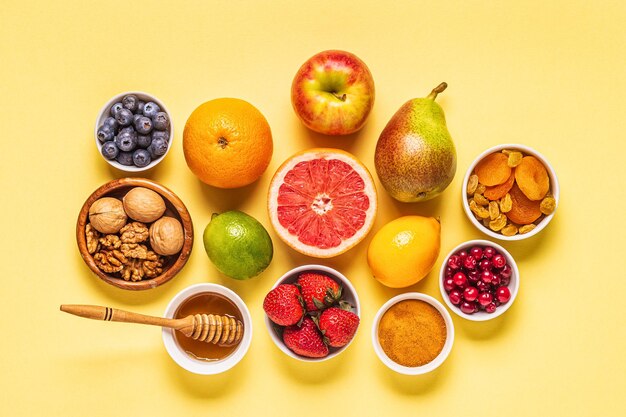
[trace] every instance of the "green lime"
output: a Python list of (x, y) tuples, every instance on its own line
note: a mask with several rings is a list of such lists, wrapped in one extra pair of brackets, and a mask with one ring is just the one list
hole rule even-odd
[(230, 211), (220, 214), (215, 213), (204, 231), (203, 238), (205, 249), (209, 258), (220, 272), (232, 278), (240, 280), (248, 279), (259, 274), (267, 268), (273, 258), (273, 246), (271, 238), (263, 225), (254, 218), (240, 211)]

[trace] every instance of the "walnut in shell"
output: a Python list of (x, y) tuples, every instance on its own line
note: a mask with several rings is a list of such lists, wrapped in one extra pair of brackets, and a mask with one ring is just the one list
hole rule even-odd
[(92, 226), (98, 231), (104, 234), (112, 234), (116, 233), (126, 224), (127, 218), (122, 202), (115, 198), (109, 197), (105, 197), (97, 200), (92, 204), (89, 210), (89, 219)]
[(156, 192), (144, 187), (135, 187), (126, 194), (123, 199), (123, 207), (128, 216), (134, 220), (146, 223), (150, 223), (160, 218), (166, 210), (164, 199)]
[(157, 253), (164, 256), (173, 255), (179, 252), (183, 246), (184, 238), (184, 233), (182, 225), (177, 219), (170, 217), (162, 217), (151, 225), (149, 232), (150, 236), (150, 244), (153, 250)]

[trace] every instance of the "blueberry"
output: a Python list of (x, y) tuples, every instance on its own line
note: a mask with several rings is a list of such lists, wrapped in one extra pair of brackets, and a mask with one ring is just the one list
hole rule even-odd
[(138, 149), (134, 151), (133, 156), (133, 162), (136, 166), (141, 168), (147, 166), (152, 161), (150, 153), (147, 150), (143, 149)]
[(118, 134), (125, 132), (129, 132), (130, 134), (135, 135), (137, 134), (133, 126), (132, 125), (124, 127), (119, 130)]
[(127, 126), (131, 124), (133, 119), (133, 113), (129, 110), (125, 108), (123, 108), (118, 111), (115, 116), (116, 120), (119, 124), (121, 126)]
[(153, 138), (152, 142), (148, 149), (153, 159), (155, 159), (160, 156), (164, 155), (167, 151), (168, 147), (168, 145), (167, 141), (161, 138)]
[(103, 156), (107, 159), (111, 160), (115, 159), (118, 155), (119, 151), (119, 148), (115, 145), (114, 141), (106, 141), (102, 146), (101, 152)]
[(135, 114), (134, 113), (133, 118), (132, 126), (134, 126), (139, 118), (144, 116), (140, 114)]
[(159, 112), (153, 117), (154, 127), (157, 130), (163, 131), (166, 130), (169, 126), (169, 119), (168, 115), (164, 112)]
[(137, 102), (137, 108), (135, 112), (137, 114), (143, 114), (145, 104), (147, 104), (143, 101), (139, 100)]
[(138, 98), (134, 95), (130, 95), (124, 96), (122, 100), (123, 107), (131, 111), (131, 112), (135, 112), (137, 110), (137, 106)]
[(122, 109), (124, 108), (122, 103), (121, 102), (117, 102), (112, 105), (110, 109), (110, 115), (114, 117), (115, 117), (118, 112)]
[(160, 131), (154, 130), (152, 133), (152, 138), (153, 142), (154, 140), (159, 138), (165, 140), (166, 142), (169, 141), (169, 137), (170, 135), (169, 131)]
[(106, 125), (102, 125), (98, 130), (97, 133), (97, 137), (100, 142), (104, 142), (112, 140), (114, 136), (114, 130), (110, 127)]
[(153, 102), (150, 102), (146, 103), (143, 109), (143, 115), (147, 117), (152, 118), (161, 110), (159, 106), (155, 103)]
[(152, 141), (152, 137), (149, 135), (138, 135), (137, 138), (137, 147), (145, 149), (149, 147)]
[(132, 166), (133, 164), (133, 153), (131, 152), (122, 152), (124, 151), (120, 152), (119, 153), (116, 159), (120, 164), (127, 166)]
[(108, 117), (104, 120), (103, 125), (103, 126), (107, 126), (111, 128), (114, 132), (119, 126), (115, 118), (113, 117)]
[(115, 139), (115, 143), (121, 151), (128, 152), (132, 151), (136, 148), (137, 144), (137, 136), (130, 133), (129, 131), (119, 133)]
[(137, 133), (142, 134), (147, 134), (151, 132), (153, 127), (153, 123), (151, 119), (147, 117), (143, 116), (140, 116), (140, 117), (136, 119), (134, 125), (137, 132)]

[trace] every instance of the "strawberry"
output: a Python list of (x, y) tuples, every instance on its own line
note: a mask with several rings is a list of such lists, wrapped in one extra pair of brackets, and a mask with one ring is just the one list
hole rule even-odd
[(325, 342), (330, 346), (335, 347), (341, 347), (347, 345), (352, 339), (358, 327), (360, 320), (358, 316), (352, 312), (336, 307), (330, 307), (321, 313), (317, 322), (318, 326), (324, 337)]
[(286, 326), (293, 325), (301, 321), (305, 313), (301, 294), (297, 286), (292, 284), (281, 284), (269, 292), (266, 296), (263, 303), (263, 309), (271, 320), (278, 325)]
[(328, 346), (324, 342), (323, 338), (316, 325), (310, 317), (306, 316), (302, 322), (301, 326), (293, 325), (285, 328), (283, 332), (283, 341), (288, 348), (297, 354), (302, 356), (314, 358), (319, 358), (327, 356), (329, 352)]
[(342, 290), (341, 286), (328, 276), (316, 273), (303, 273), (298, 277), (297, 284), (300, 288), (307, 312), (322, 310), (336, 303), (341, 298)]

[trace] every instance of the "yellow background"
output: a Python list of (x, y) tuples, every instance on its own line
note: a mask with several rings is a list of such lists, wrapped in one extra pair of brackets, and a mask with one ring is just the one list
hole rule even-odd
[[(4, 1), (0, 8), (0, 177), (2, 194), (0, 412), (2, 416), (279, 415), (440, 415), (523, 416), (534, 415), (623, 416), (626, 368), (624, 232), (624, 148), (626, 79), (626, 4), (622, 1), (337, 1), (127, 1)], [(291, 251), (273, 233), (265, 209), (266, 190), (273, 173), (282, 161), (298, 150), (319, 146), (339, 147), (355, 154), (373, 171), (374, 143), (389, 118), (407, 99), (425, 95), (442, 80), (450, 86), (440, 97), (459, 154), (455, 180), (440, 198), (424, 204), (397, 204), (379, 187), (379, 211), (374, 230), (402, 214), (436, 215), (442, 218), (442, 254), (427, 280), (403, 291), (384, 288), (370, 276), (365, 257), (370, 237), (349, 253), (323, 263), (340, 270), (352, 280), (362, 300), (362, 322), (354, 343), (341, 356), (324, 363), (306, 364), (288, 358), (272, 344), (263, 324), (262, 299), (275, 280), (291, 267), (316, 261)], [(369, 336), (375, 311), (389, 298), (404, 291), (420, 291), (440, 298), (436, 274), (444, 255), (461, 241), (483, 237), (463, 215), (460, 198), (461, 181), (468, 164), (488, 146), (515, 141), (539, 149), (556, 168), (561, 186), (561, 202), (555, 219), (540, 235), (522, 243), (506, 243), (521, 269), (521, 288), (514, 306), (503, 316), (488, 323), (471, 323), (454, 316), (456, 340), (450, 357), (438, 371), (418, 378), (393, 374), (375, 357)], [(79, 256), (74, 237), (75, 219), (84, 200), (99, 185), (124, 175), (108, 167), (94, 147), (93, 126), (99, 108), (114, 94), (134, 89), (153, 93), (168, 105), (176, 127), (173, 148), (161, 165), (145, 175), (173, 189), (188, 206), (195, 224), (196, 241), (190, 261), (175, 280), (155, 290), (134, 293), (115, 288), (93, 277)], [(158, 315), (179, 290), (200, 282), (218, 282), (238, 292), (253, 314), (254, 334), (250, 352), (236, 368), (220, 376), (204, 377), (182, 371), (166, 354), (157, 328), (90, 321), (59, 313), (59, 303), (100, 304)], [(182, 150), (182, 128), (190, 112), (203, 101), (225, 96), (247, 99), (265, 114), (273, 131), (275, 150), (269, 169), (257, 184), (227, 192), (202, 185), (185, 166)], [(299, 66), (314, 53), (331, 48), (350, 50), (365, 61), (374, 75), (377, 93), (373, 111), (363, 131), (348, 138), (328, 138), (306, 131), (292, 111), (289, 93), (291, 80)], [(275, 260), (261, 277), (238, 283), (219, 274), (205, 255), (200, 236), (212, 212), (238, 208), (258, 218), (273, 234)]]

